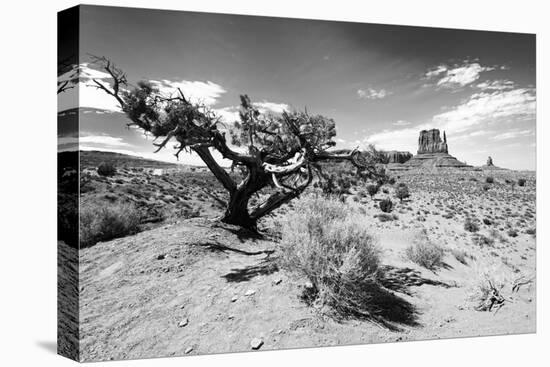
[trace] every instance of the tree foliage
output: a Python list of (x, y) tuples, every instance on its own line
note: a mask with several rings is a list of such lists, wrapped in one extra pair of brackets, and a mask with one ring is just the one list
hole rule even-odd
[[(130, 125), (137, 126), (160, 140), (154, 143), (157, 152), (166, 147), (171, 140), (177, 142), (174, 147), (176, 158), (183, 152), (195, 152), (205, 163), (229, 194), (223, 221), (255, 229), (257, 220), (300, 195), (312, 181), (315, 175), (324, 177), (320, 163), (330, 161), (348, 161), (355, 165), (362, 174), (372, 178), (385, 177), (384, 173), (375, 168), (381, 156), (373, 147), (369, 152), (331, 150), (335, 145), (336, 128), (334, 120), (324, 116), (311, 114), (306, 111), (286, 111), (279, 115), (262, 114), (247, 95), (240, 95), (240, 120), (228, 126), (216, 112), (205, 104), (189, 100), (179, 88), (171, 95), (164, 95), (153, 83), (142, 81), (131, 88), (123, 71), (115, 66), (111, 61), (103, 57), (93, 57), (93, 63), (113, 77), (110, 83), (94, 79), (95, 86), (118, 100), (122, 110), (130, 120)], [(214, 150), (242, 171), (243, 180), (238, 183), (211, 155)], [(249, 209), (249, 198), (266, 187), (273, 187), (272, 193), (262, 202)]]

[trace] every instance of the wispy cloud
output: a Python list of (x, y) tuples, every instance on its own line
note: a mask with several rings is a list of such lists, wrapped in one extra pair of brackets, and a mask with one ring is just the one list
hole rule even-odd
[(534, 134), (533, 130), (527, 129), (523, 130), (516, 130), (503, 133), (496, 135), (491, 138), (493, 140), (499, 141), (512, 139), (517, 138), (523, 136), (527, 136), (532, 135)]
[(288, 105), (284, 103), (278, 103), (270, 102), (263, 100), (265, 101), (259, 102), (255, 102), (253, 103), (255, 107), (257, 107), (261, 114), (262, 113), (273, 113), (280, 114), (290, 109), (289, 105)]
[(120, 137), (114, 137), (107, 135), (88, 135), (79, 137), (73, 136), (62, 136), (58, 137), (58, 146), (65, 145), (71, 145), (90, 144), (95, 146), (114, 147), (128, 147), (132, 145), (126, 142)]
[(470, 84), (474, 82), (480, 78), (480, 73), (495, 70), (496, 67), (492, 66), (483, 66), (476, 62), (471, 62), (465, 61), (463, 64), (450, 66), (443, 64), (439, 65), (428, 70), (425, 74), (425, 78), (432, 80), (437, 79), (434, 84), (439, 88), (447, 88), (451, 89), (460, 88)]
[(460, 132), (482, 123), (492, 123), (509, 119), (517, 119), (534, 118), (536, 110), (536, 97), (534, 89), (528, 88), (520, 88), (512, 90), (475, 93), (462, 103), (448, 111), (434, 116), (432, 123), (442, 128), (451, 132)]
[(485, 91), (492, 90), (497, 90), (499, 91), (513, 89), (515, 86), (514, 82), (513, 82), (509, 80), (496, 80), (492, 81), (487, 81), (477, 84), (476, 87), (480, 89)]
[[(476, 137), (486, 133), (485, 127), (505, 123), (511, 121), (534, 119), (536, 111), (536, 97), (535, 90), (531, 88), (519, 88), (511, 90), (498, 90), (490, 92), (483, 92), (475, 93), (448, 111), (434, 115), (430, 121), (411, 127), (393, 130), (387, 129), (369, 136), (362, 140), (364, 144), (374, 144), (382, 149), (391, 149), (408, 150), (412, 152), (416, 151), (416, 140), (420, 130), (434, 128), (447, 131), (447, 135)], [(504, 133), (492, 139), (496, 140), (502, 140), (531, 134), (532, 130), (521, 130), (510, 133)]]
[[(75, 68), (58, 77), (58, 81), (69, 80), (78, 87), (59, 94), (59, 111), (77, 107), (92, 108), (105, 112), (121, 112), (120, 107), (115, 99), (103, 91), (98, 89), (92, 79), (97, 79), (108, 87), (111, 87), (111, 78), (109, 74), (92, 68), (89, 63), (82, 63)], [(222, 86), (210, 81), (190, 81), (186, 80), (176, 81), (166, 80), (151, 80), (150, 82), (159, 89), (160, 92), (166, 95), (171, 95), (177, 93), (179, 88), (191, 101), (204, 103), (209, 106), (214, 105), (223, 94), (227, 92)]]
[(178, 93), (179, 88), (188, 99), (194, 102), (200, 102), (210, 106), (215, 104), (222, 95), (227, 92), (222, 86), (210, 81), (203, 82), (201, 81), (190, 81), (184, 80), (180, 81), (160, 80), (162, 81), (151, 80), (150, 82), (159, 89), (160, 92), (167, 95), (172, 95)]
[(360, 99), (367, 99), (371, 100), (382, 99), (392, 94), (392, 93), (384, 89), (380, 89), (378, 90), (368, 87), (370, 88), (364, 89), (359, 89), (357, 90), (357, 94)]
[(399, 120), (395, 122), (391, 125), (398, 126), (406, 126), (411, 125), (411, 122), (403, 120)]
[[(261, 102), (253, 102), (253, 105), (258, 109), (260, 113), (265, 114), (280, 114), (284, 112), (290, 110), (290, 105), (283, 103), (270, 102), (265, 100)], [(239, 112), (240, 108), (239, 106), (230, 106), (226, 107), (214, 109), (214, 111), (217, 115), (221, 117), (222, 121), (229, 124), (239, 120), (240, 118)]]
[(99, 145), (110, 146), (114, 147), (131, 146), (127, 143), (120, 137), (114, 137), (106, 135), (89, 135), (87, 136), (83, 136), (78, 139), (81, 144), (94, 144)]

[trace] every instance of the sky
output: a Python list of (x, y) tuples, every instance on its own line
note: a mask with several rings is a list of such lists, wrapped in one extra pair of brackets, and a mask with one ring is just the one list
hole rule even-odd
[[(128, 120), (120, 111), (113, 98), (91, 86), (93, 77), (108, 83), (107, 75), (95, 69), (90, 62), (89, 54), (107, 57), (126, 72), (130, 83), (145, 80), (152, 81), (163, 92), (170, 93), (179, 87), (193, 100), (206, 103), (229, 123), (238, 119), (239, 94), (248, 94), (262, 112), (280, 113), (285, 110), (304, 109), (333, 118), (337, 128), (337, 148), (365, 147), (373, 143), (378, 149), (407, 151), (416, 154), (419, 131), (434, 128), (446, 131), (450, 154), (472, 165), (482, 165), (490, 155), (496, 165), (507, 168), (535, 170), (536, 164), (536, 94), (535, 35), (296, 19), (88, 6), (80, 6), (79, 66), (60, 78), (68, 78), (78, 73), (78, 86), (59, 95), (60, 122), (68, 118), (76, 107), (80, 108), (80, 148), (113, 151), (176, 162), (171, 146), (155, 154), (151, 139), (138, 130), (126, 126)], [(180, 163), (201, 164), (197, 156), (181, 154)], [(71, 134), (61, 132), (60, 145), (69, 146)]]

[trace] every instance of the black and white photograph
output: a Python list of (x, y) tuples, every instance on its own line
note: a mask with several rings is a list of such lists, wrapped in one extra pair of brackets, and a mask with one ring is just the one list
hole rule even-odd
[(532, 333), (537, 331), (537, 206), (537, 127), (536, 34), (184, 11), (82, 5), (58, 12), (57, 118), (58, 354), (83, 362), (232, 353)]

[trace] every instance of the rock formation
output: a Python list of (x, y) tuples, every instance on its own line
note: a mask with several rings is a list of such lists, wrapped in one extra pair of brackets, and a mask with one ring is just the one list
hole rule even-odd
[(405, 151), (398, 151), (392, 150), (394, 151), (388, 151), (382, 152), (385, 156), (389, 164), (397, 163), (399, 164), (404, 163), (411, 159), (413, 155), (409, 152)]
[(490, 155), (487, 159), (487, 160), (486, 164), (480, 167), (483, 170), (487, 170), (491, 171), (498, 170), (505, 170), (507, 169), (495, 166), (493, 160), (491, 156)]
[(402, 165), (402, 169), (404, 168), (409, 169), (413, 168), (426, 169), (453, 168), (472, 168), (472, 167), (458, 160), (454, 157), (448, 154), (448, 149), (447, 140), (445, 132), (443, 134), (443, 138), (441, 138), (439, 129), (433, 129), (429, 130), (422, 130), (419, 135), (418, 144), (418, 153)]
[(448, 148), (447, 144), (446, 135), (443, 131), (443, 141), (440, 136), (440, 131), (437, 129), (432, 129), (430, 130), (422, 130), (420, 133), (418, 143), (418, 149), (417, 154), (438, 153), (448, 153)]

